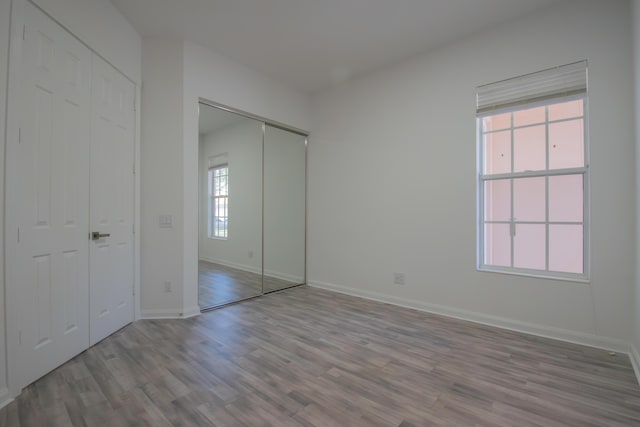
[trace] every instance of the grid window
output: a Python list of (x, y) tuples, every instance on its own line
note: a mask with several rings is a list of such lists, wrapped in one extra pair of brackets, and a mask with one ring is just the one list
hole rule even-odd
[(478, 116), (479, 140), (479, 256), (480, 269), (563, 278), (587, 279), (587, 232), (586, 211), (588, 173), (586, 153), (586, 97), (569, 98), (557, 99), (498, 113), (486, 113)]
[(211, 168), (208, 173), (209, 193), (209, 237), (225, 239), (228, 238), (229, 200), (228, 171), (228, 165), (225, 164)]

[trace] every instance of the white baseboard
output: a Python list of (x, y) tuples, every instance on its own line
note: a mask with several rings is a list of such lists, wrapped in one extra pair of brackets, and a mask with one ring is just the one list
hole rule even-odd
[(286, 273), (282, 273), (274, 271), (269, 270), (265, 270), (264, 273), (265, 276), (299, 284), (304, 282), (304, 277), (291, 275)]
[[(261, 275), (263, 273), (261, 269), (237, 263), (232, 262), (225, 260), (206, 257), (199, 257), (200, 261), (204, 261), (229, 267)], [(301, 283), (304, 281), (304, 277), (296, 276), (285, 273), (269, 270), (265, 270), (263, 275), (275, 278), (296, 283)]]
[(232, 262), (225, 260), (218, 259), (200, 256), (199, 260), (221, 265), (245, 271), (258, 274), (262, 274), (262, 270), (254, 267), (242, 264)]
[(199, 307), (191, 307), (181, 311), (178, 309), (151, 309), (141, 310), (141, 320), (160, 319), (184, 319), (196, 316), (201, 314)]
[(316, 281), (308, 281), (309, 286), (328, 290), (403, 307), (473, 322), (529, 334), (573, 343), (628, 354), (630, 353), (630, 345), (626, 341), (580, 332), (531, 323), (459, 309), (451, 307), (427, 303), (344, 286)]
[(640, 385), (640, 353), (636, 347), (635, 345), (631, 344), (630, 348), (629, 357), (631, 361), (636, 377), (636, 379)]
[(201, 313), (200, 308), (201, 307), (197, 306), (195, 307), (187, 308), (182, 315), (182, 318), (185, 319), (200, 315)]
[(141, 312), (141, 320), (158, 319), (178, 319), (182, 318), (182, 314), (179, 310), (173, 309), (142, 309)]
[(4, 387), (0, 389), (0, 409), (4, 407), (10, 403), (15, 399), (11, 396), (7, 387)]

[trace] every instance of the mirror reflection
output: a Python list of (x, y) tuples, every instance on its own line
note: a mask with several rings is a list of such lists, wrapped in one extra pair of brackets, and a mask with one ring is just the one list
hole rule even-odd
[(201, 309), (211, 308), (262, 294), (262, 147), (263, 131), (261, 122), (200, 103), (199, 130), (199, 276), (199, 304)]
[(306, 137), (291, 132), (267, 125), (265, 129), (264, 146), (264, 274), (263, 280), (265, 293), (305, 283), (305, 197)]

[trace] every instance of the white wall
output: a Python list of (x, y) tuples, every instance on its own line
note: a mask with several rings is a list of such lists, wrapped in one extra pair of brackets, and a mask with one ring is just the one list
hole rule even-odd
[(640, 176), (640, 120), (638, 116), (640, 113), (640, 0), (632, 0), (633, 35), (635, 87), (635, 157), (636, 179), (636, 225), (635, 229), (636, 233), (636, 265), (635, 288), (634, 309), (632, 347), (635, 360), (636, 374), (640, 376), (640, 271)]
[(184, 273), (184, 302), (185, 310), (197, 310), (198, 212), (198, 139), (199, 135), (198, 118), (198, 100), (201, 98), (238, 109), (301, 129), (308, 129), (310, 122), (308, 98), (304, 95), (255, 71), (190, 42), (184, 42), (184, 135), (183, 167), (184, 175), (182, 197), (185, 208), (184, 229), (184, 253), (183, 257)]
[[(182, 201), (183, 177), (182, 159), (183, 155), (182, 133), (183, 83), (183, 51), (181, 42), (150, 39), (144, 39), (143, 44), (143, 66), (141, 168), (141, 313), (143, 317), (175, 317), (181, 315), (183, 303), (182, 295), (183, 271), (182, 258), (183, 246), (182, 241), (183, 205)], [(159, 215), (172, 215), (173, 228), (159, 228)], [(171, 282), (171, 292), (166, 292), (165, 282)]]
[[(0, 0), (0, 140), (3, 148), (5, 145), (5, 130), (7, 83), (7, 69), (9, 49), (10, 21), (10, 12), (11, 4), (10, 0)], [(0, 281), (0, 408), (8, 396), (7, 383), (6, 358), (5, 324), (4, 283)], [(4, 224), (4, 148), (0, 152), (0, 224)], [(0, 246), (0, 278), (4, 278), (4, 244)], [(4, 242), (4, 228), (0, 226), (0, 241)]]
[[(250, 69), (189, 42), (176, 44), (150, 39), (143, 42), (143, 88), (142, 211), (143, 218), (142, 243), (142, 296), (143, 316), (190, 316), (198, 313), (198, 157), (199, 143), (198, 100), (202, 98), (300, 128), (309, 128), (309, 100), (303, 95)], [(159, 214), (173, 214), (173, 228), (168, 232), (157, 227)], [(172, 296), (165, 294), (163, 285), (164, 281), (172, 281)], [(181, 71), (176, 69), (179, 56)]]
[(197, 110), (197, 97), (202, 98), (275, 121), (303, 129), (308, 129), (310, 123), (308, 98), (304, 95), (279, 82), (272, 79), (254, 70), (208, 50), (196, 44), (187, 41), (184, 45), (185, 71), (185, 102), (190, 108), (184, 110), (190, 120), (197, 119), (197, 114), (192, 113)]
[[(584, 0), (562, 4), (434, 50), (413, 59), (354, 80), (312, 99), (312, 122), (309, 156), (308, 278), (311, 284), (545, 335), (626, 350), (631, 336), (635, 249), (633, 232), (635, 199), (634, 162), (631, 26), (628, 1)], [(476, 167), (475, 86), (583, 59), (589, 60), (589, 85), (591, 156), (592, 279), (590, 284), (530, 278), (476, 271)], [(406, 286), (393, 285), (392, 272), (406, 272)], [(394, 195), (395, 209), (381, 207), (382, 195)]]
[[(201, 138), (200, 189), (201, 188), (199, 250), (199, 259), (214, 262), (261, 274), (262, 244), (262, 123), (249, 119), (245, 121), (211, 132)], [(207, 179), (209, 158), (225, 154), (229, 169), (229, 230), (227, 240), (208, 238), (208, 190)]]

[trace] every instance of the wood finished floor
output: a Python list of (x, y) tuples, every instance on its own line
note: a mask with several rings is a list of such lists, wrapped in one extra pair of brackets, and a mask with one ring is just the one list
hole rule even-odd
[[(201, 309), (217, 306), (261, 295), (262, 291), (262, 276), (258, 274), (218, 264), (205, 261), (199, 261), (199, 305)], [(265, 292), (269, 292), (290, 287), (296, 285), (296, 283), (268, 276), (264, 276), (264, 286)]]
[(523, 426), (640, 426), (640, 391), (627, 355), (610, 356), (605, 351), (489, 327), (306, 287), (300, 287), (215, 311), (187, 320), (149, 320), (133, 323), (26, 388), (19, 398), (0, 411), (0, 426), (192, 426)]

